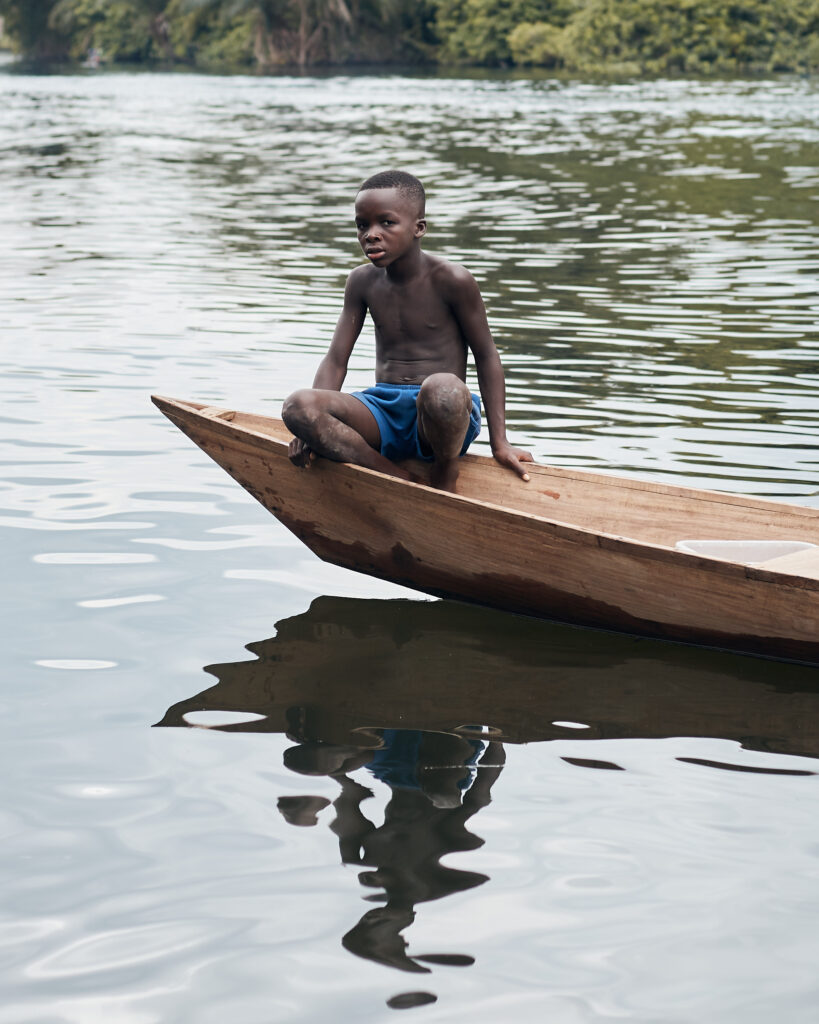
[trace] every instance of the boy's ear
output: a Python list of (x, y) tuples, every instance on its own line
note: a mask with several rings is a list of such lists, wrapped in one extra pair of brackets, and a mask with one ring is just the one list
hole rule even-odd
[(425, 218), (419, 218), (416, 223), (415, 233), (415, 237), (418, 238), (422, 237), (426, 233), (427, 227), (427, 223)]

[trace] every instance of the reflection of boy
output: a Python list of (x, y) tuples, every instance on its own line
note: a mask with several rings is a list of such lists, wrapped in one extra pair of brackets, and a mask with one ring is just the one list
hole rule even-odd
[[(358, 874), (363, 886), (383, 889), (383, 895), (373, 894), (366, 899), (384, 904), (367, 911), (341, 942), (353, 954), (409, 972), (428, 973), (429, 969), (420, 962), (466, 966), (474, 959), (464, 954), (407, 955), (407, 943), (401, 933), (415, 920), (415, 904), (434, 900), (484, 884), (489, 876), (440, 863), (449, 854), (479, 848), (484, 841), (466, 828), (467, 820), (491, 802), (491, 789), (502, 770), (506, 756), (501, 743), (478, 741), (450, 734), (400, 730), (383, 730), (382, 743), (374, 749), (305, 742), (284, 752), (284, 765), (301, 774), (331, 776), (342, 789), (334, 804), (336, 818), (330, 827), (338, 838), (342, 862), (372, 869)], [(379, 827), (363, 814), (360, 804), (374, 793), (347, 775), (365, 765), (378, 778), (390, 785), (391, 795)], [(280, 797), (278, 810), (293, 824), (316, 824), (314, 808), (326, 806), (326, 797)]]
[[(504, 378), (499, 356), (492, 339), (479, 289), (472, 275), (462, 267), (422, 251), (420, 241), (426, 230), (424, 189), (419, 180), (399, 170), (375, 174), (362, 185), (356, 198), (355, 215), (358, 240), (369, 262), (349, 274), (341, 313), (329, 350), (319, 366), (311, 389), (299, 390), (286, 400), (281, 416), (295, 437), (289, 453), (294, 464), (307, 466), (314, 454), (361, 465), (408, 479), (411, 474), (391, 461), (414, 457), (432, 461), (432, 485), (454, 491), (460, 455), (464, 453), (480, 428), (480, 402), (465, 386), (467, 349), (473, 352), (494, 458), (528, 481), (524, 463), (533, 461), (531, 455), (511, 446), (506, 438)], [(369, 311), (375, 327), (377, 386), (355, 395), (340, 392), (351, 353)]]

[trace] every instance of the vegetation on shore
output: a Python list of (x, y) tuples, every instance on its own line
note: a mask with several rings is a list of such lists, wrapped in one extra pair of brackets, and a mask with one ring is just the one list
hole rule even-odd
[(211, 70), (272, 69), (291, 66), (421, 64), (564, 68), (578, 72), (717, 74), (747, 71), (819, 71), (819, 0), (490, 0), (0, 0), (5, 44), (31, 59), (180, 64)]

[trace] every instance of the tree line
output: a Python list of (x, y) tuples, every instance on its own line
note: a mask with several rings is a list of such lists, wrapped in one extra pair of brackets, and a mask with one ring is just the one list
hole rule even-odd
[(291, 66), (439, 64), (496, 67), (544, 67), (585, 73), (720, 74), (735, 72), (808, 72), (819, 70), (819, 0), (0, 0), (4, 44), (30, 59), (48, 61), (89, 61), (179, 64), (210, 70), (273, 69)]

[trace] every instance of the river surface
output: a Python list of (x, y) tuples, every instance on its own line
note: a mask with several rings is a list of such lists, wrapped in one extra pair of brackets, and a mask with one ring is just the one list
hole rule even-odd
[[(390, 165), (414, 170), (429, 187), (427, 249), (467, 264), (480, 282), (507, 372), (509, 436), (544, 461), (819, 505), (819, 203), (819, 87), (809, 79), (601, 83), (505, 76), (220, 77), (122, 73), (28, 76), (7, 68), (0, 76), (0, 540), (3, 556), (2, 801), (1, 1022), (147, 1024), (390, 1021), (401, 1009), (423, 1021), (632, 1021), (644, 1024), (813, 1024), (819, 999), (819, 670), (563, 627), (436, 600), (320, 563), (151, 406), (151, 392), (276, 415), (287, 393), (309, 382), (330, 337), (346, 275), (358, 264), (351, 203), (360, 180)], [(370, 384), (374, 345), (368, 328), (356, 349), (347, 385)]]

